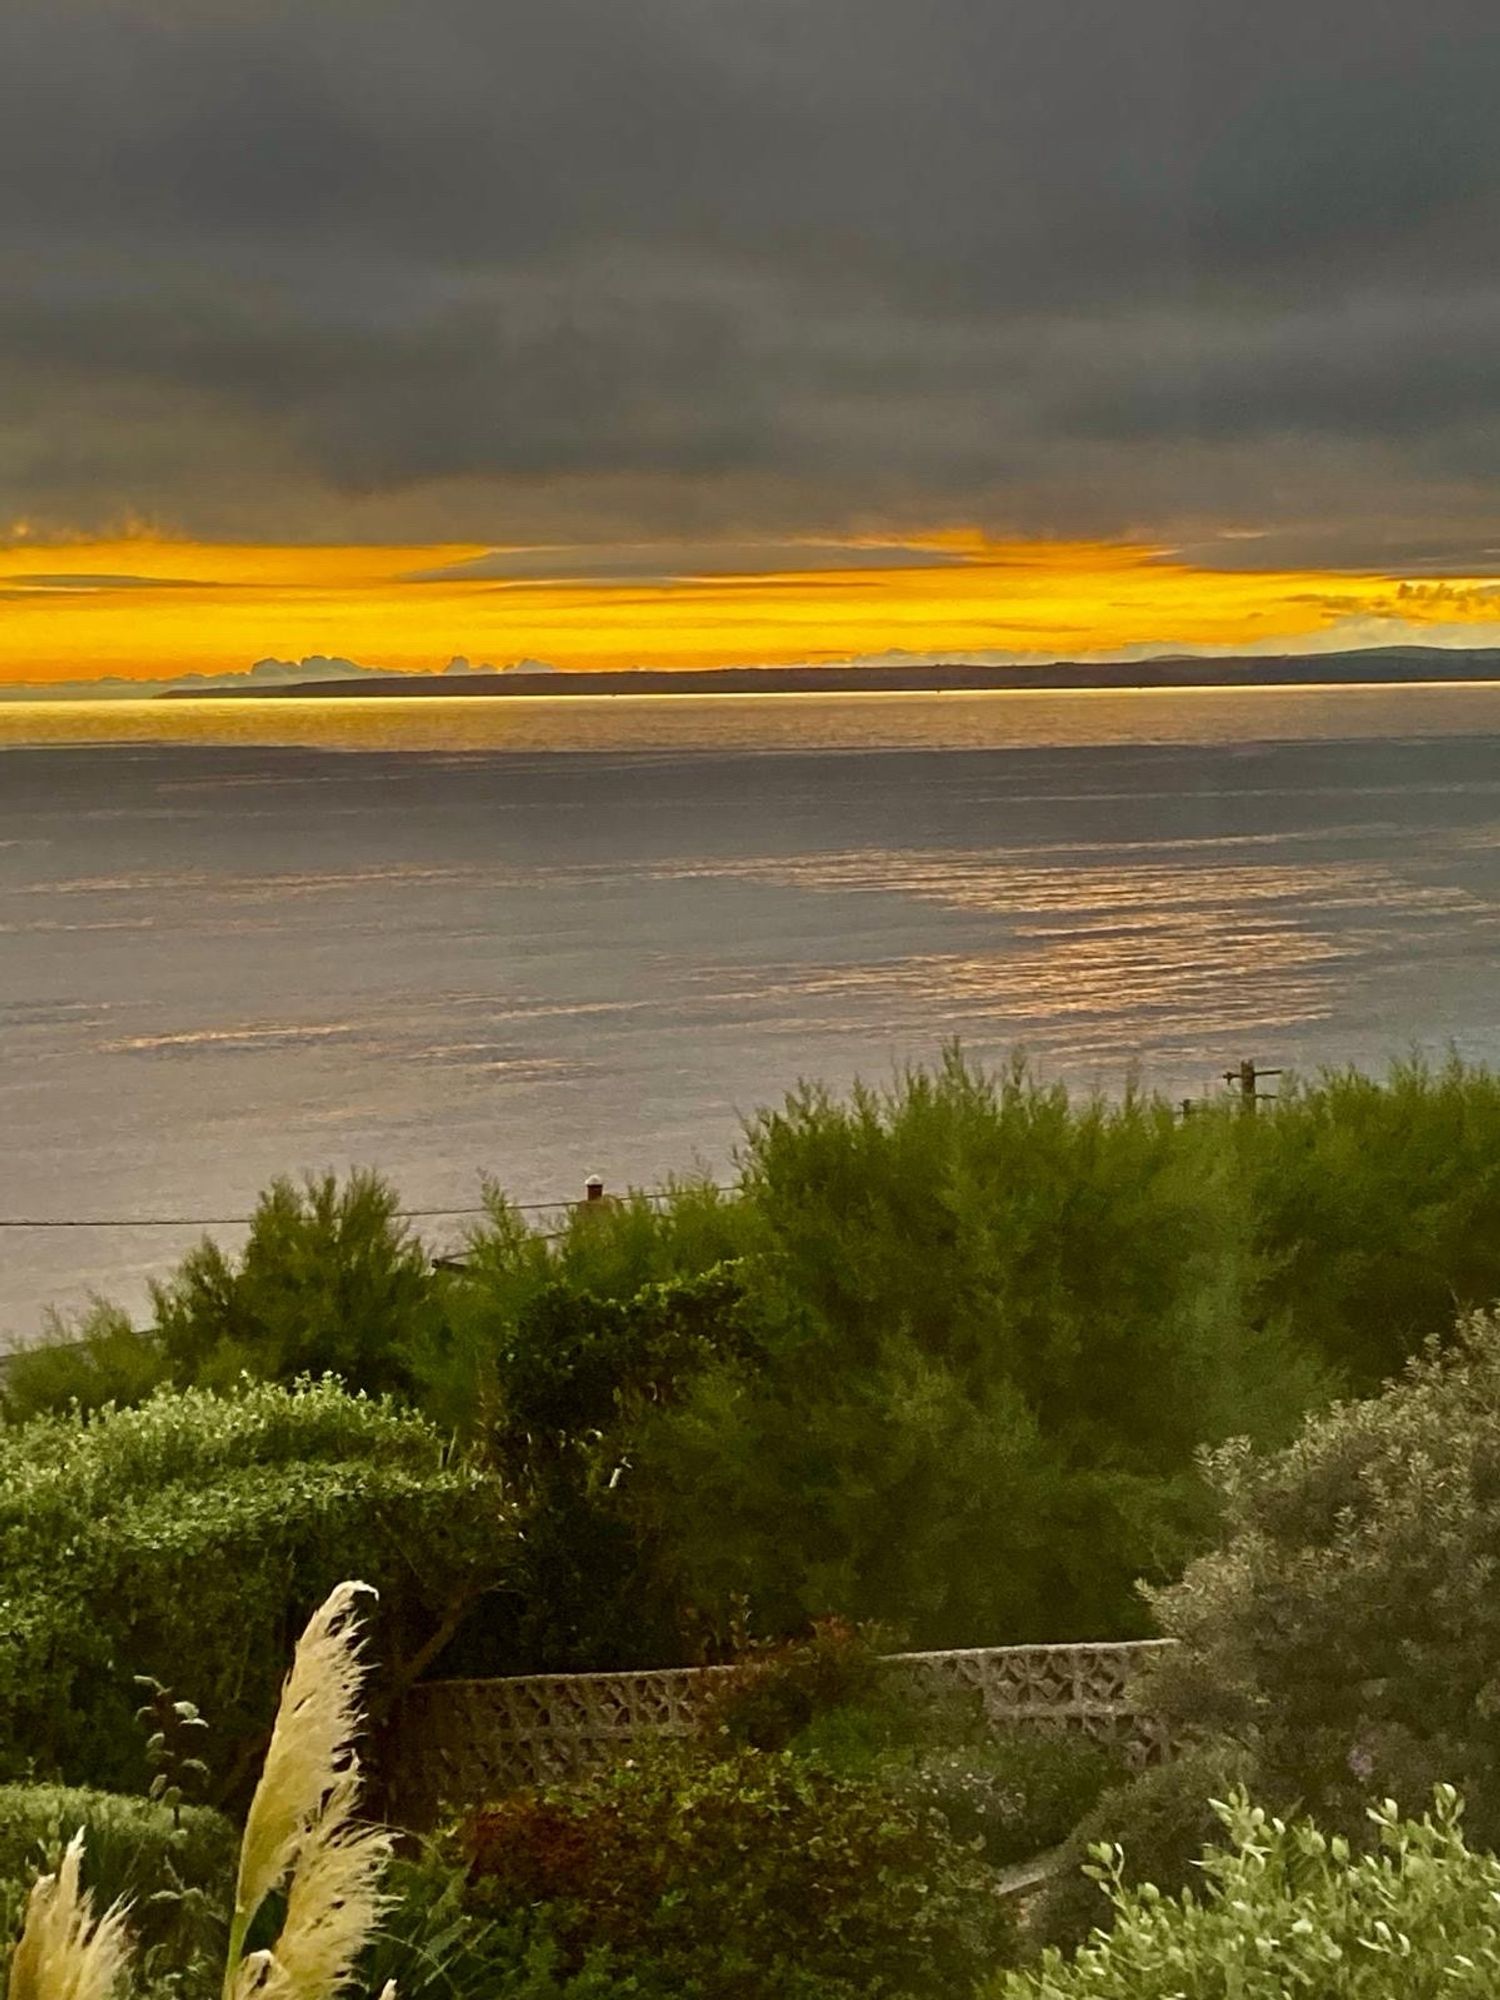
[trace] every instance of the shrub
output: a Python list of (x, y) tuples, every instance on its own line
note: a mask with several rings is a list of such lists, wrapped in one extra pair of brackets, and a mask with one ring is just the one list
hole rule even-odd
[(880, 1996), (947, 1996), (962, 1990), (1011, 1943), (1010, 1921), (981, 1860), (952, 1840), (939, 1819), (893, 1802), (872, 1787), (848, 1784), (784, 1754), (745, 1752), (719, 1763), (679, 1753), (649, 1756), (573, 1788), (520, 1796), (471, 1817), (460, 1830), (476, 1908), (505, 1917), (537, 1906), (548, 1912), (572, 1964), (607, 1945), (619, 1969), (710, 2000), (880, 2000)]
[(1457, 1311), (1487, 1307), (1500, 1297), (1500, 1077), (1454, 1059), (1436, 1073), (1417, 1062), (1396, 1065), (1382, 1081), (1348, 1070), (1301, 1083), (1288, 1078), (1270, 1114), (1237, 1121), (1234, 1144), (1246, 1167), (1245, 1200), (1254, 1216), (1259, 1267), (1257, 1312), (1264, 1321), (1285, 1323), (1328, 1364), (1349, 1393), (1371, 1394), (1432, 1338), (1447, 1338)]
[(566, 1459), (591, 1455), (598, 1439), (619, 1430), (636, 1406), (667, 1404), (681, 1393), (682, 1384), (716, 1357), (754, 1352), (754, 1341), (745, 1324), (743, 1281), (735, 1266), (721, 1265), (692, 1277), (648, 1285), (625, 1300), (608, 1299), (555, 1281), (539, 1289), (497, 1345), (498, 1403), (490, 1442), (514, 1482), (537, 1478)]
[(725, 1676), (700, 1713), (700, 1732), (709, 1745), (774, 1750), (789, 1748), (800, 1759), (843, 1779), (872, 1784), (924, 1815), (938, 1814), (952, 1836), (996, 1866), (1030, 1858), (1061, 1842), (1123, 1768), (1120, 1753), (1080, 1733), (1016, 1729), (998, 1735), (986, 1719), (979, 1696), (957, 1688), (911, 1687), (877, 1649), (885, 1636), (830, 1619), (817, 1622), (809, 1639), (761, 1648)]
[(397, 1216), (397, 1194), (374, 1174), (355, 1172), (342, 1185), (333, 1174), (307, 1180), (302, 1187), (280, 1178), (261, 1196), (238, 1261), (207, 1240), (187, 1255), (169, 1283), (153, 1288), (155, 1328), (177, 1385), (232, 1386), (243, 1374), (284, 1383), (306, 1375), (335, 1375), (351, 1388), (377, 1394), (411, 1387), (409, 1355), (436, 1310), (434, 1279), (426, 1251)]
[(1221, 1822), (1212, 1800), (1225, 1798), (1247, 1774), (1245, 1753), (1225, 1744), (1199, 1748), (1102, 1792), (1071, 1829), (1055, 1872), (1036, 1899), (1028, 1915), (1028, 1932), (1036, 1942), (1071, 1949), (1112, 1919), (1106, 1889), (1089, 1869), (1092, 1853), (1101, 1843), (1120, 1849), (1119, 1879), (1127, 1887), (1149, 1882), (1166, 1895), (1177, 1894), (1201, 1881), (1201, 1852), (1220, 1835)]
[(1263, 1343), (1243, 1338), (1237, 1174), (1213, 1129), (1180, 1125), (1168, 1104), (1129, 1089), (1119, 1102), (1072, 1098), (1063, 1086), (1041, 1084), (1019, 1063), (996, 1075), (971, 1066), (953, 1049), (936, 1071), (911, 1070), (885, 1093), (856, 1086), (844, 1102), (807, 1088), (751, 1124), (745, 1161), (747, 1197), (759, 1208), (785, 1279), (837, 1350), (818, 1357), (821, 1374), (854, 1357), (876, 1362), (885, 1336), (896, 1329), (970, 1381), (1003, 1373), (1070, 1457), (1105, 1443), (1118, 1463), (1147, 1473), (1182, 1465), (1205, 1434), (1244, 1427), (1246, 1413), (1284, 1422), (1286, 1410)]
[(275, 1710), (281, 1660), (307, 1611), (345, 1571), (353, 1548), (367, 1580), (382, 1590), (376, 1643), (386, 1692), (421, 1670), (481, 1596), (506, 1579), (513, 1536), (510, 1511), (498, 1480), (450, 1461), (440, 1438), (422, 1419), (325, 1383), (289, 1389), (260, 1384), (232, 1398), (165, 1390), (136, 1410), (43, 1418), (0, 1434), (0, 1771), (144, 1790), (147, 1775), (133, 1674), (153, 1674), (209, 1717), (202, 1749), (220, 1792), (234, 1793)]
[(536, 1287), (510, 1325), (495, 1328), (493, 1404), (480, 1442), (522, 1508), (517, 1612), (510, 1618), (508, 1669), (518, 1672), (664, 1665), (681, 1657), (687, 1612), (664, 1573), (656, 1537), (631, 1508), (631, 1440), (642, 1411), (671, 1407), (694, 1377), (721, 1355), (746, 1355), (754, 1350), (739, 1266), (720, 1264), (696, 1275), (649, 1283), (626, 1299), (607, 1298), (551, 1280)]
[[(718, 1679), (699, 1713), (699, 1729), (706, 1740), (741, 1749), (776, 1751), (788, 1748), (819, 1719), (829, 1720), (830, 1713), (857, 1709), (863, 1726), (887, 1738), (901, 1706), (893, 1695), (879, 1648), (882, 1634), (853, 1627), (839, 1618), (816, 1620), (807, 1638), (755, 1646)], [(876, 1714), (877, 1698), (884, 1695)]]
[(170, 1378), (170, 1364), (161, 1343), (151, 1331), (137, 1329), (122, 1310), (98, 1299), (76, 1324), (51, 1314), (40, 1341), (9, 1356), (0, 1377), (0, 1409), (6, 1421), (17, 1424), (37, 1415), (75, 1407), (88, 1412), (110, 1404), (133, 1405), (142, 1401)]
[(435, 1844), (391, 1866), (386, 1885), (393, 1901), (358, 1969), (354, 1990), (369, 2000), (378, 2000), (391, 1981), (401, 2000), (685, 2000), (683, 1987), (665, 1984), (653, 1969), (638, 1960), (626, 1969), (607, 1945), (592, 1947), (579, 1959), (561, 1941), (552, 1913), (545, 1904), (499, 1916), (473, 1909), (465, 1871)]
[(726, 1620), (736, 1599), (747, 1598), (758, 1630), (795, 1631), (823, 1612), (906, 1626), (921, 1647), (1138, 1633), (1147, 1628), (1133, 1579), (1174, 1575), (1212, 1520), (1193, 1459), (1198, 1442), (1244, 1431), (1280, 1441), (1322, 1387), (1317, 1368), (1248, 1315), (1256, 1271), (1237, 1158), (1214, 1119), (1188, 1130), (1152, 1099), (1078, 1103), (1015, 1069), (997, 1078), (970, 1069), (954, 1054), (937, 1073), (912, 1072), (886, 1094), (857, 1088), (845, 1102), (808, 1088), (752, 1125), (745, 1149), (745, 1196), (763, 1235), (753, 1266), (764, 1358), (706, 1369), (672, 1411), (644, 1413), (635, 1451), (635, 1493), (679, 1571), (681, 1594)]
[(527, 1910), (502, 1919), (476, 1913), (468, 1907), (465, 1874), (434, 1851), (393, 1864), (386, 1883), (393, 1901), (359, 1967), (354, 1991), (376, 2000), (392, 1981), (401, 2000), (681, 2000), (681, 1995), (643, 1981), (640, 1974), (621, 1974), (607, 1946), (591, 1951), (574, 1967), (545, 1909)]
[(1030, 1860), (1066, 1841), (1107, 1788), (1119, 1781), (1123, 1767), (1120, 1753), (1079, 1733), (1015, 1730), (976, 1745), (919, 1752), (904, 1759), (889, 1759), (880, 1775), (898, 1798), (940, 1814), (954, 1839), (977, 1848), (992, 1865), (999, 1866)]
[(1435, 1808), (1418, 1822), (1403, 1821), (1390, 1801), (1372, 1812), (1374, 1851), (1355, 1855), (1341, 1836), (1328, 1837), (1307, 1821), (1273, 1819), (1239, 1794), (1221, 1810), (1229, 1848), (1204, 1855), (1202, 1890), (1173, 1899), (1149, 1884), (1127, 1885), (1116, 1852), (1101, 1846), (1096, 1863), (1116, 1913), (1110, 1934), (1083, 1947), (1071, 1964), (1053, 1950), (1037, 1969), (1002, 1976), (985, 1990), (992, 2000), (1282, 2000), (1291, 1992), (1341, 2000), (1489, 2000), (1500, 1980), (1500, 1859), (1464, 1844), (1456, 1793), (1440, 1787)]
[(355, 1172), (342, 1183), (334, 1176), (274, 1181), (258, 1201), (243, 1251), (235, 1258), (209, 1238), (187, 1253), (170, 1279), (152, 1286), (152, 1321), (139, 1328), (117, 1307), (99, 1299), (75, 1326), (53, 1315), (42, 1341), (12, 1361), (3, 1386), (3, 1412), (12, 1423), (50, 1412), (138, 1404), (165, 1383), (230, 1390), (243, 1377), (288, 1383), (304, 1376), (334, 1375), (352, 1390), (375, 1394), (411, 1391), (416, 1357), (434, 1340), (440, 1292), (425, 1249), (398, 1216), (396, 1192), (374, 1174)]
[(1493, 1584), (1500, 1558), (1500, 1321), (1482, 1315), (1465, 1321), (1448, 1353), (1429, 1355), (1379, 1397), (1311, 1418), (1291, 1448), (1263, 1460), (1237, 1447), (1211, 1461), (1225, 1513), (1221, 1544), (1152, 1600), (1163, 1629), (1181, 1642), (1153, 1668), (1145, 1699), (1179, 1731), (1215, 1732), (1247, 1744), (1269, 1797), (1303, 1800), (1330, 1824), (1353, 1835), (1364, 1825), (1363, 1799), (1370, 1785), (1413, 1810), (1446, 1773), (1470, 1794), (1476, 1831), (1487, 1842), (1500, 1838), (1500, 1727), (1495, 1690), (1500, 1648), (1500, 1595)]
[(732, 1271), (749, 1246), (754, 1221), (746, 1204), (709, 1186), (690, 1181), (673, 1184), (663, 1199), (636, 1195), (568, 1211), (560, 1230), (534, 1228), (492, 1185), (486, 1188), (486, 1219), (469, 1236), (463, 1271), (442, 1287), (443, 1319), (418, 1346), (413, 1361), (423, 1407), (460, 1437), (484, 1436), (503, 1416), (505, 1387), (527, 1366), (533, 1343), (523, 1326), (548, 1291), (603, 1305), (627, 1306), (656, 1287), (671, 1288), (712, 1273)]
[(205, 1807), (185, 1807), (178, 1812), (138, 1797), (56, 1786), (0, 1784), (0, 1881), (9, 1886), (16, 1911), (39, 1870), (54, 1868), (68, 1840), (81, 1828), (85, 1835), (83, 1879), (100, 1911), (118, 1899), (131, 1903), (131, 1926), (152, 1972), (184, 1969), (223, 1922), (233, 1877), (236, 1837), (230, 1821)]

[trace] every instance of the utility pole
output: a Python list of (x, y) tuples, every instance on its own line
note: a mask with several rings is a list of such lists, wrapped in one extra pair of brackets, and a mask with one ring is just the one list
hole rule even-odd
[(1241, 1112), (1253, 1116), (1260, 1101), (1275, 1101), (1275, 1093), (1259, 1091), (1258, 1085), (1261, 1080), (1279, 1076), (1283, 1073), (1280, 1068), (1260, 1068), (1252, 1058), (1240, 1062), (1237, 1067), (1223, 1073), (1224, 1081), (1239, 1092)]

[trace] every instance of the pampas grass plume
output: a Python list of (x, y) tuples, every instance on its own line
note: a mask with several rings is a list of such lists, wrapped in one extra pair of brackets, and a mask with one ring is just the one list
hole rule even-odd
[(115, 1904), (97, 1921), (93, 1918), (91, 1897), (79, 1882), (84, 1838), (81, 1829), (69, 1844), (56, 1874), (40, 1877), (30, 1892), (23, 1931), (13, 1953), (8, 1984), (8, 2000), (108, 2000), (129, 1962), (129, 1945), (123, 1905)]
[(361, 1723), (360, 1697), (365, 1676), (352, 1617), (360, 1596), (374, 1594), (370, 1586), (353, 1581), (339, 1584), (311, 1618), (296, 1648), (292, 1667), (284, 1685), (272, 1737), (244, 1829), (235, 1899), (235, 1916), (248, 1924), (268, 1894), (286, 1878), (307, 1829), (342, 1774), (356, 1765), (353, 1743)]
[[(261, 1777), (250, 1807), (242, 1842), (224, 1990), (225, 2000), (329, 2000), (348, 1977), (386, 1905), (378, 1884), (392, 1844), (387, 1832), (356, 1824), (360, 1769), (354, 1742), (362, 1720), (360, 1699), (364, 1676), (353, 1615), (360, 1597), (375, 1594), (361, 1582), (341, 1583), (313, 1616), (295, 1650)], [(285, 1882), (288, 1896), (281, 1934), (271, 1950), (241, 1956), (248, 1928), (267, 1896)]]
[(288, 1884), (285, 1915), (280, 1935), (271, 1950), (248, 1955), (235, 1970), (233, 2000), (329, 2000), (350, 1977), (360, 1954), (387, 1904), (378, 1887), (390, 1850), (390, 1838), (382, 1829), (355, 1826), (352, 1819), (358, 1785), (347, 1775), (339, 1781), (297, 1853)]
[[(361, 1697), (364, 1676), (353, 1612), (370, 1587), (353, 1581), (340, 1584), (313, 1616), (297, 1647), (243, 1835), (223, 1991), (226, 2000), (330, 2000), (346, 1982), (387, 1904), (379, 1882), (392, 1845), (388, 1832), (356, 1822), (361, 1770), (354, 1742), (362, 1722)], [(84, 1839), (81, 1830), (68, 1845), (56, 1874), (40, 1877), (30, 1893), (24, 1927), (11, 1961), (7, 2000), (110, 2000), (130, 1957), (124, 1910), (118, 1903), (96, 1920), (80, 1878)], [(272, 1949), (243, 1953), (250, 1926), (268, 1895), (285, 1884), (286, 1908), (281, 1932)], [(394, 1985), (386, 1985), (380, 2000), (396, 2000)]]

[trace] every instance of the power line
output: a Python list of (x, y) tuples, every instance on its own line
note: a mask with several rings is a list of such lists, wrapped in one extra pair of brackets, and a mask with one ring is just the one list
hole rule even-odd
[[(255, 1220), (253, 1214), (231, 1215), (37, 1218), (31, 1217), (0, 1217), (0, 1229), (29, 1230), (178, 1228), (249, 1225)], [(394, 1212), (403, 1219), (446, 1218), (458, 1219), (488, 1213), (484, 1206), (460, 1208), (405, 1209)], [(516, 1208), (541, 1209), (568, 1206), (566, 1198), (554, 1203), (512, 1204)]]
[[(140, 1229), (251, 1226), (256, 1219), (254, 1214), (223, 1215), (104, 1217), (0, 1217), (0, 1230), (31, 1231)], [(398, 1209), (392, 1213), (401, 1220), (443, 1219), (456, 1220), (487, 1215), (491, 1207), (483, 1205)], [(522, 1213), (557, 1212), (586, 1205), (573, 1197), (559, 1197), (555, 1199), (505, 1204), (513, 1211)], [(673, 1190), (662, 1188), (630, 1191), (651, 1200), (665, 1199)], [(705, 1191), (728, 1194), (738, 1191), (733, 1184), (715, 1184)]]

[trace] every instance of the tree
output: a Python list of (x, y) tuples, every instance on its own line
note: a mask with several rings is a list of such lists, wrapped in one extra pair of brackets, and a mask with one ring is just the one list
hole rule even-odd
[(437, 1310), (433, 1275), (426, 1252), (397, 1215), (397, 1194), (377, 1176), (357, 1171), (341, 1184), (333, 1175), (308, 1179), (301, 1188), (285, 1178), (275, 1181), (258, 1202), (244, 1249), (237, 1261), (208, 1239), (187, 1256), (170, 1282), (153, 1288), (154, 1323), (176, 1384), (228, 1386), (242, 1373), (285, 1382), (306, 1374), (334, 1374), (350, 1386), (374, 1394), (411, 1387), (409, 1352)]
[(761, 1630), (790, 1630), (827, 1611), (906, 1628), (916, 1644), (936, 1646), (1125, 1635), (1147, 1628), (1133, 1580), (1175, 1574), (1212, 1519), (1193, 1457), (1198, 1443), (1242, 1430), (1280, 1440), (1322, 1388), (1318, 1367), (1249, 1312), (1256, 1272), (1236, 1159), (1215, 1132), (1183, 1130), (1165, 1105), (1139, 1097), (1078, 1103), (1017, 1067), (992, 1077), (951, 1053), (937, 1072), (911, 1072), (885, 1093), (858, 1087), (843, 1101), (808, 1087), (750, 1129), (744, 1195), (759, 1219), (751, 1289), (764, 1358), (706, 1369), (672, 1412), (645, 1414), (635, 1456), (638, 1487), (681, 1565), (683, 1592), (721, 1615), (744, 1596)]
[(626, 1300), (609, 1300), (555, 1281), (539, 1288), (498, 1336), (495, 1358), (496, 1397), (483, 1445), (521, 1507), (522, 1608), (514, 1624), (514, 1668), (525, 1671), (662, 1665), (679, 1656), (688, 1609), (673, 1591), (658, 1529), (634, 1503), (636, 1442), (648, 1413), (674, 1408), (700, 1373), (724, 1358), (745, 1359), (756, 1351), (740, 1268), (726, 1263), (695, 1277), (650, 1284)]

